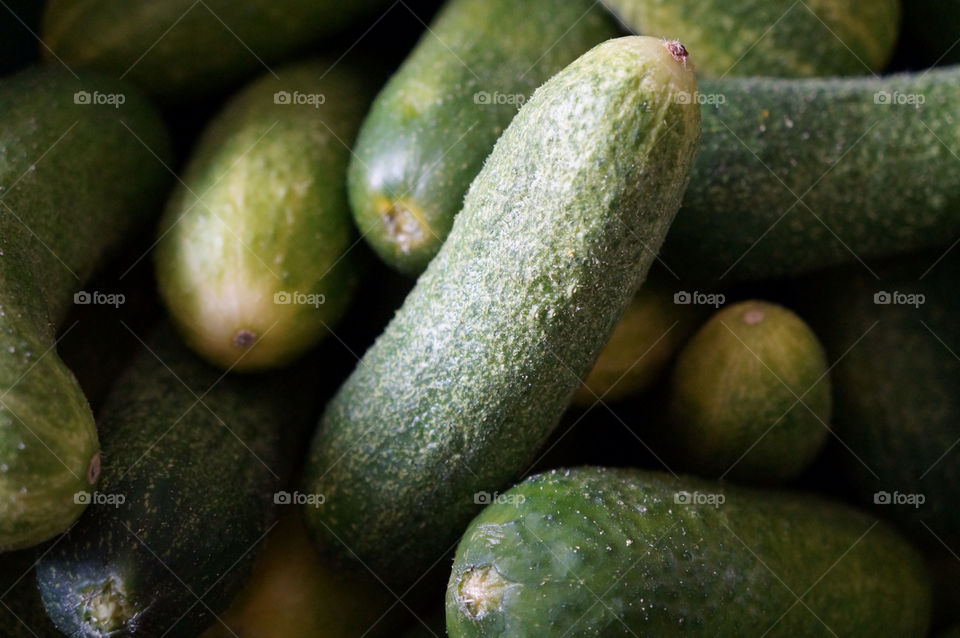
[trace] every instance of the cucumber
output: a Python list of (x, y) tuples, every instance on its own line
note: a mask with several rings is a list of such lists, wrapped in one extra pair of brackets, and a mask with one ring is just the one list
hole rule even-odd
[(960, 278), (960, 253), (933, 251), (885, 262), (875, 270), (877, 277), (858, 266), (829, 273), (809, 294), (813, 301), (809, 314), (820, 322), (818, 329), (832, 358), (839, 360), (832, 372), (835, 388), (835, 415), (833, 428), (846, 449), (839, 456), (840, 483), (849, 487), (854, 502), (898, 523), (920, 543), (933, 550), (960, 546), (960, 516), (955, 505), (960, 499), (960, 449), (954, 444), (960, 436), (960, 359), (960, 332), (956, 320), (960, 307), (955, 285)]
[(4, 637), (9, 638), (56, 638), (62, 635), (51, 623), (43, 607), (37, 587), (34, 567), (38, 554), (35, 548), (0, 554), (0, 624), (4, 629)]
[(581, 387), (574, 396), (574, 405), (591, 406), (599, 400), (616, 401), (637, 395), (657, 381), (676, 353), (697, 328), (703, 314), (700, 306), (675, 303), (673, 289), (664, 277), (655, 278), (653, 273), (631, 301)]
[(350, 249), (354, 241), (345, 183), (351, 143), (365, 111), (370, 91), (358, 70), (314, 61), (278, 69), (240, 92), (206, 130), (166, 210), (155, 255), (159, 291), (181, 333), (191, 347), (209, 361), (226, 369), (253, 370), (282, 366), (322, 339), (344, 312), (357, 284), (357, 261)]
[(401, 607), (382, 585), (370, 579), (337, 572), (322, 564), (309, 539), (300, 517), (291, 513), (284, 516), (266, 538), (263, 549), (257, 558), (249, 581), (240, 594), (214, 624), (203, 634), (203, 638), (253, 638), (273, 636), (288, 638), (355, 638), (359, 636), (396, 636), (396, 626), (391, 626), (388, 612)]
[(350, 201), (357, 224), (369, 244), (388, 264), (408, 274), (419, 274), (436, 254), (448, 234), (470, 184), (499, 137), (519, 108), (540, 84), (596, 44), (620, 34), (614, 21), (590, 0), (449, 0), (402, 66), (378, 96), (360, 132), (349, 174)]
[[(89, 292), (74, 296), (101, 260), (146, 219), (167, 181), (168, 140), (161, 121), (151, 106), (132, 87), (88, 73), (76, 76), (61, 68), (32, 68), (0, 81), (0, 268), (0, 531), (0, 551), (32, 546), (66, 529), (85, 508), (73, 497), (96, 482), (99, 471), (98, 443), (91, 410), (73, 376), (55, 353), (55, 331), (73, 302), (89, 301)], [(82, 103), (90, 95), (124, 96), (119, 106)]]
[(960, 184), (953, 177), (956, 149), (960, 148), (960, 66), (911, 74), (900, 74), (877, 79), (734, 79), (701, 82), (700, 94), (726, 100), (703, 108), (703, 142), (685, 200), (663, 250), (663, 259), (683, 280), (732, 281), (799, 274), (842, 263), (878, 259), (938, 245), (960, 235)]
[(775, 482), (795, 478), (808, 466), (827, 439), (831, 414), (831, 389), (825, 350), (807, 324), (789, 309), (762, 301), (747, 301), (726, 307), (713, 315), (680, 352), (670, 378), (667, 402), (667, 431), (662, 433), (677, 467), (700, 474), (764, 482)]
[(807, 0), (801, 3), (790, 0), (748, 0), (734, 3), (723, 0), (602, 0), (631, 30), (647, 35), (682, 39), (698, 60), (697, 72), (700, 77), (750, 76), (806, 77), (868, 74), (883, 69), (893, 54), (900, 28), (901, 9), (899, 0), (876, 0), (869, 2), (854, 0)]
[(956, 64), (960, 62), (960, 0), (912, 0), (903, 4), (903, 36), (904, 46), (913, 54), (919, 54), (921, 63), (930, 66), (937, 64)]
[(229, 602), (248, 574), (257, 545), (271, 526), (276, 494), (282, 485), (281, 432), (296, 411), (297, 399), (287, 396), (276, 380), (229, 377), (197, 360), (165, 325), (147, 341), (109, 395), (99, 419), (104, 462), (101, 484), (86, 499), (96, 503), (38, 563), (37, 575), (44, 606), (57, 628), (71, 636), (140, 635), (197, 635)]
[(475, 494), (500, 488), (524, 470), (561, 415), (647, 271), (682, 196), (699, 136), (699, 108), (676, 100), (678, 93), (695, 89), (695, 80), (684, 50), (678, 43), (630, 36), (598, 45), (542, 86), (511, 123), (474, 182), (448, 240), (417, 283), (394, 318), (325, 409), (305, 470), (304, 491), (326, 495), (324, 507), (306, 510), (307, 525), (329, 554), (345, 562), (360, 561), (389, 582), (407, 582), (417, 577), (451, 545), (475, 511)]
[(451, 638), (473, 637), (632, 636), (640, 637), (699, 636), (719, 637), (766, 636), (924, 637), (929, 621), (930, 590), (919, 554), (889, 527), (859, 512), (810, 495), (756, 490), (638, 470), (587, 468), (553, 471), (530, 478), (505, 493), (471, 522), (458, 548), (447, 590), (447, 629)]
[(287, 0), (278, 3), (265, 0), (250, 0), (240, 3), (227, 0), (159, 0), (151, 2), (130, 2), (126, 0), (49, 0), (43, 16), (41, 35), (49, 56), (69, 65), (94, 68), (126, 78), (166, 101), (184, 101), (226, 88), (245, 77), (270, 69), (269, 64), (283, 58), (313, 42), (336, 33), (363, 15), (390, 5), (384, 0)]

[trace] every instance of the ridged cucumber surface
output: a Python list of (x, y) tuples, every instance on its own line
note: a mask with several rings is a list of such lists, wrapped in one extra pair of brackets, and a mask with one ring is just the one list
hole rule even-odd
[(614, 21), (591, 0), (449, 0), (411, 54), (377, 98), (361, 131), (350, 170), (350, 199), (355, 218), (366, 240), (387, 263), (409, 274), (419, 274), (443, 244), (466, 193), (496, 141), (522, 105), (539, 85), (593, 46), (620, 33)]
[(89, 67), (120, 76), (137, 84), (153, 95), (172, 101), (185, 101), (198, 95), (222, 89), (247, 76), (269, 70), (268, 65), (318, 40), (336, 33), (359, 17), (390, 5), (385, 0), (248, 0), (239, 3), (228, 0), (159, 0), (131, 2), (127, 0), (50, 0), (46, 5), (41, 32), (48, 55), (73, 67)]
[(522, 473), (559, 418), (644, 277), (682, 196), (699, 137), (699, 107), (676, 100), (678, 93), (695, 91), (695, 77), (682, 45), (653, 38), (627, 37), (600, 44), (548, 81), (521, 110), (499, 141), (473, 185), (448, 239), (390, 323), (325, 409), (305, 471), (304, 491), (326, 496), (324, 507), (306, 510), (306, 522), (328, 552), (345, 561), (360, 561), (393, 583), (414, 580), (449, 548), (475, 512), (477, 492), (497, 490)]
[(774, 483), (796, 477), (812, 461), (828, 437), (831, 415), (831, 387), (825, 350), (809, 326), (792, 311), (776, 304), (755, 300), (729, 305), (712, 316), (680, 351), (671, 374), (667, 396), (667, 430), (662, 435), (677, 467), (701, 475)]
[(788, 80), (760, 78), (701, 81), (700, 94), (714, 100), (703, 107), (703, 142), (683, 205), (664, 247), (663, 259), (681, 278), (728, 282), (796, 274), (856, 260), (869, 261), (944, 243), (960, 235), (960, 183), (954, 177), (960, 140), (960, 66), (877, 78)]
[[(32, 68), (0, 81), (0, 243), (0, 512), (0, 551), (32, 546), (66, 529), (85, 508), (73, 497), (97, 481), (100, 465), (93, 415), (75, 379), (56, 354), (54, 332), (72, 303), (91, 303), (91, 292), (74, 296), (106, 254), (147, 219), (169, 178), (165, 164), (169, 150), (165, 129), (153, 108), (131, 86), (88, 73), (77, 76), (62, 68)], [(111, 96), (115, 104), (97, 103), (97, 96)]]
[(458, 548), (447, 592), (447, 628), (450, 638), (600, 636), (738, 638), (742, 636), (843, 636), (849, 638), (923, 638), (929, 622), (930, 588), (920, 555), (888, 526), (860, 512), (814, 496), (734, 487), (683, 477), (627, 469), (579, 468), (557, 470), (530, 478), (506, 492), (472, 521)]
[(282, 366), (324, 337), (346, 309), (358, 279), (356, 254), (350, 251), (355, 240), (345, 186), (351, 144), (372, 93), (359, 69), (317, 60), (277, 69), (236, 95), (206, 130), (168, 206), (160, 228), (155, 261), (160, 293), (181, 333), (192, 348), (214, 364), (228, 369), (251, 370)]
[(901, 11), (900, 0), (875, 0), (868, 2), (853, 0), (742, 0), (736, 3), (725, 0), (602, 0), (632, 31), (646, 35), (681, 39), (697, 56), (699, 77), (750, 76), (804, 77), (847, 75), (864, 75), (883, 69), (891, 56), (899, 34)]
[(37, 575), (44, 606), (57, 627), (70, 636), (194, 636), (211, 623), (238, 591), (250, 569), (258, 544), (272, 525), (276, 492), (282, 488), (281, 432), (296, 411), (296, 403), (272, 380), (230, 377), (198, 360), (166, 325), (151, 336), (111, 392), (99, 417), (103, 454), (102, 481), (85, 497), (91, 504), (77, 524), (38, 562)]

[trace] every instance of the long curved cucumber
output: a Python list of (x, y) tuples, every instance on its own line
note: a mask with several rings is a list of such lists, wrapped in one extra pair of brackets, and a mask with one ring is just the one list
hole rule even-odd
[(153, 95), (172, 101), (181, 101), (224, 88), (249, 75), (271, 70), (268, 65), (319, 39), (337, 33), (360, 16), (390, 4), (383, 0), (249, 0), (240, 3), (227, 0), (136, 0), (49, 0), (44, 11), (41, 34), (49, 55), (73, 67), (87, 67), (118, 75), (137, 84)]
[(447, 236), (470, 185), (496, 141), (522, 105), (539, 85), (594, 45), (620, 34), (614, 21), (590, 0), (449, 0), (411, 54), (376, 99), (360, 133), (350, 169), (350, 201), (356, 221), (369, 244), (389, 264), (409, 274), (420, 274)]
[(84, 497), (92, 503), (83, 516), (38, 563), (37, 576), (44, 606), (57, 627), (70, 636), (139, 635), (196, 635), (232, 600), (249, 572), (257, 545), (271, 527), (276, 500), (284, 474), (281, 431), (289, 424), (297, 401), (273, 378), (224, 377), (222, 372), (203, 363), (185, 347), (168, 325), (151, 336), (123, 376), (115, 384), (99, 416), (104, 463), (101, 483)]
[(289, 362), (325, 336), (347, 307), (358, 279), (356, 261), (350, 250), (354, 237), (345, 184), (351, 144), (372, 93), (359, 70), (314, 61), (276, 69), (235, 96), (206, 130), (168, 206), (159, 230), (160, 238), (155, 255), (159, 291), (181, 333), (193, 349), (213, 363), (227, 369), (249, 370), (280, 366)]
[(804, 77), (863, 75), (882, 70), (892, 55), (900, 30), (901, 4), (899, 0), (876, 0), (869, 2), (854, 0), (742, 0), (736, 3), (725, 0), (602, 0), (604, 4), (634, 31), (645, 35), (678, 38), (697, 56), (699, 77), (751, 76)]
[(797, 274), (847, 262), (873, 260), (947, 242), (960, 235), (960, 183), (954, 178), (960, 139), (960, 66), (880, 78), (787, 80), (758, 78), (703, 81), (699, 93), (714, 101), (703, 108), (703, 141), (684, 203), (663, 249), (663, 260), (683, 278), (727, 282)]
[(448, 239), (391, 322), (326, 408), (305, 469), (304, 492), (324, 494), (324, 507), (306, 509), (306, 522), (328, 553), (346, 561), (360, 560), (388, 581), (412, 581), (448, 548), (474, 513), (476, 493), (497, 490), (521, 472), (552, 429), (647, 271), (683, 193), (699, 136), (699, 107), (677, 100), (678, 93), (695, 90), (695, 79), (684, 49), (677, 43), (629, 36), (600, 44), (548, 81), (521, 110), (499, 141), (473, 185)]
[[(0, 551), (32, 546), (66, 529), (81, 513), (85, 504), (75, 501), (75, 494), (96, 482), (100, 470), (96, 430), (90, 409), (75, 379), (56, 354), (54, 332), (72, 303), (94, 302), (89, 290), (73, 296), (108, 252), (147, 218), (169, 177), (164, 164), (170, 151), (162, 122), (151, 106), (130, 86), (87, 73), (77, 76), (61, 68), (32, 68), (0, 81), (0, 244), (0, 529)], [(98, 95), (113, 99), (114, 104), (96, 103)]]
[(923, 638), (929, 625), (930, 589), (921, 556), (888, 526), (860, 512), (811, 495), (750, 489), (644, 471), (587, 467), (536, 475), (509, 490), (476, 517), (460, 541), (447, 590), (447, 630), (451, 638), (585, 637), (633, 636), (638, 638), (771, 636), (778, 637), (835, 635), (850, 638)]

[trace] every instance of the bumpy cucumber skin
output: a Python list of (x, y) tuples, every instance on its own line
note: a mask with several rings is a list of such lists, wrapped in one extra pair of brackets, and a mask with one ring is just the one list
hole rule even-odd
[(117, 75), (136, 83), (149, 93), (169, 101), (181, 101), (224, 88), (242, 78), (265, 70), (266, 65), (291, 53), (317, 39), (337, 32), (357, 18), (376, 9), (389, 7), (387, 0), (291, 0), (286, 2), (209, 0), (197, 5), (193, 0), (161, 0), (153, 2), (130, 2), (126, 0), (50, 0), (45, 10), (41, 32), (45, 44), (57, 58), (72, 66), (93, 68)]
[(418, 275), (436, 254), (450, 230), (472, 180), (481, 170), (483, 162), (526, 98), (547, 79), (596, 44), (620, 34), (614, 21), (590, 0), (450, 0), (375, 102), (359, 136), (349, 175), (351, 206), (358, 225), (372, 248), (389, 264), (405, 273)]
[(37, 587), (34, 569), (34, 564), (39, 554), (36, 548), (0, 554), (0, 621), (5, 638), (59, 638), (63, 635), (53, 626), (43, 607)]
[[(895, 75), (879, 79), (734, 79), (701, 82), (700, 95), (724, 95), (726, 103), (703, 107), (703, 141), (685, 201), (663, 249), (663, 259), (682, 279), (708, 282), (756, 279), (798, 274), (859, 259), (870, 260), (937, 245), (960, 234), (960, 183), (953, 178), (956, 148), (960, 148), (960, 66), (920, 73)], [(874, 103), (896, 96), (924, 95), (924, 105)]]
[[(930, 591), (923, 565), (915, 550), (885, 525), (858, 512), (812, 496), (754, 490), (636, 470), (578, 469), (554, 471), (528, 479), (502, 495), (471, 523), (458, 548), (447, 592), (447, 627), (450, 637), (653, 636), (810, 636), (828, 634), (851, 637), (924, 637), (929, 619)], [(724, 504), (677, 504), (677, 494), (724, 496)]]
[(855, 0), (808, 0), (800, 4), (790, 0), (747, 0), (739, 2), (720, 0), (602, 0), (629, 28), (641, 34), (681, 39), (698, 59), (698, 77), (753, 76), (788, 77), (810, 77), (866, 74), (883, 69), (892, 55), (900, 29), (901, 8), (899, 0), (877, 0), (870, 2)]
[(681, 350), (672, 372), (668, 394), (668, 426), (664, 436), (678, 467), (701, 475), (718, 476), (762, 482), (778, 482), (796, 477), (812, 460), (827, 439), (831, 415), (831, 389), (825, 350), (808, 325), (788, 308), (761, 301), (746, 301), (724, 308), (712, 316)]
[[(836, 390), (834, 430), (853, 454), (840, 457), (844, 484), (851, 486), (856, 502), (865, 507), (875, 506), (875, 493), (923, 494), (925, 502), (918, 507), (908, 504), (877, 504), (874, 511), (901, 524), (917, 541), (942, 552), (941, 542), (952, 548), (960, 545), (960, 517), (956, 505), (960, 498), (960, 451), (955, 444), (960, 435), (960, 363), (954, 354), (960, 352), (960, 331), (956, 325), (960, 306), (955, 283), (960, 280), (960, 258), (954, 250), (941, 260), (944, 251), (933, 251), (888, 262), (875, 269), (879, 280), (859, 266), (832, 272), (811, 293), (815, 301), (810, 312), (831, 356), (840, 359), (832, 372)], [(875, 304), (874, 295), (883, 291), (925, 295), (924, 303), (918, 307), (904, 304)]]
[[(0, 187), (3, 197), (0, 214), (0, 406), (0, 551), (32, 546), (62, 531), (79, 516), (85, 506), (73, 497), (96, 481), (98, 470), (96, 429), (91, 411), (73, 375), (56, 355), (54, 331), (73, 301), (73, 295), (109, 251), (146, 219), (169, 177), (163, 165), (170, 151), (163, 124), (151, 106), (132, 87), (86, 72), (78, 78), (62, 68), (32, 68), (0, 81), (0, 157)], [(119, 107), (75, 103), (77, 92), (124, 95), (126, 101)]]
[[(206, 131), (183, 177), (183, 185), (174, 192), (159, 230), (160, 239), (155, 256), (159, 291), (181, 333), (193, 349), (216, 365), (237, 370), (254, 370), (284, 365), (323, 338), (344, 312), (354, 292), (359, 264), (350, 249), (355, 240), (345, 186), (350, 147), (372, 92), (359, 70), (317, 61), (276, 69), (279, 79), (269, 74), (237, 95)], [(289, 96), (323, 96), (323, 105), (286, 103), (282, 92)], [(276, 295), (315, 295), (316, 303), (277, 303)]]
[(675, 100), (677, 93), (696, 89), (692, 69), (674, 58), (660, 39), (633, 37), (609, 41), (594, 48), (539, 89), (506, 131), (474, 183), (449, 238), (387, 328), (328, 405), (313, 442), (305, 474), (305, 491), (325, 494), (325, 506), (305, 512), (308, 525), (328, 552), (348, 561), (361, 560), (383, 578), (401, 583), (415, 579), (449, 548), (474, 512), (474, 493), (498, 489), (522, 472), (559, 418), (648, 269), (682, 195), (699, 134), (699, 109)]
[[(265, 379), (227, 378), (192, 355), (167, 326), (151, 338), (113, 389), (101, 413), (100, 424), (104, 464), (98, 493), (126, 497), (118, 508), (108, 504), (91, 504), (84, 516), (38, 563), (37, 575), (44, 606), (58, 628), (71, 636), (146, 636), (198, 634), (238, 591), (252, 562), (256, 542), (268, 531), (273, 515), (273, 494), (278, 490), (280, 426), (289, 412), (288, 397)], [(103, 614), (99, 622), (92, 618), (99, 608)]]

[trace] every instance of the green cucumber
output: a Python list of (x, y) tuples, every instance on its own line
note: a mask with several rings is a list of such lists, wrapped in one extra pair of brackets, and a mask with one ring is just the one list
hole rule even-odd
[(784, 80), (759, 78), (703, 81), (699, 92), (716, 103), (703, 107), (703, 142), (683, 205), (664, 247), (662, 259), (684, 280), (729, 281), (799, 274), (842, 263), (881, 258), (938, 245), (960, 235), (960, 183), (953, 178), (960, 141), (960, 66), (881, 78)]
[(929, 622), (930, 590), (922, 560), (915, 550), (887, 526), (862, 513), (810, 495), (756, 490), (638, 470), (582, 468), (554, 471), (532, 477), (503, 494), (472, 521), (458, 548), (447, 590), (447, 631), (452, 638), (480, 637), (627, 636), (643, 637), (704, 636), (723, 638), (746, 636), (844, 636), (848, 638), (923, 638)]
[(511, 123), (474, 182), (449, 237), (393, 319), (325, 409), (305, 470), (305, 491), (326, 495), (324, 507), (306, 510), (306, 523), (328, 553), (346, 562), (361, 561), (390, 583), (414, 580), (451, 545), (475, 511), (475, 494), (500, 488), (522, 473), (561, 415), (648, 270), (683, 193), (699, 136), (699, 108), (676, 100), (678, 93), (695, 89), (695, 79), (685, 51), (678, 43), (630, 36), (598, 45), (542, 86)]
[(599, 400), (616, 401), (637, 395), (657, 381), (676, 353), (697, 328), (701, 318), (701, 306), (675, 303), (673, 290), (664, 277), (656, 278), (652, 274), (635, 296), (618, 322), (605, 347), (598, 357), (583, 384), (574, 397), (574, 404), (588, 407)]
[[(0, 245), (0, 507), (0, 551), (32, 546), (66, 529), (82, 513), (84, 505), (75, 501), (74, 494), (96, 482), (99, 471), (98, 443), (92, 413), (76, 381), (55, 352), (55, 331), (72, 303), (92, 301), (90, 292), (75, 294), (109, 252), (146, 220), (167, 182), (168, 141), (161, 121), (151, 106), (130, 86), (87, 73), (77, 76), (61, 68), (32, 68), (0, 81)], [(87, 96), (113, 96), (117, 105), (85, 103)]]
[(163, 0), (132, 2), (128, 0), (49, 0), (46, 4), (41, 31), (46, 51), (50, 57), (68, 65), (95, 68), (133, 81), (151, 94), (169, 100), (182, 101), (225, 88), (243, 78), (269, 69), (268, 64), (283, 58), (317, 40), (336, 33), (361, 16), (389, 4), (384, 0), (290, 0), (279, 3), (266, 0), (247, 0), (241, 3), (224, 0)]
[(52, 624), (45, 611), (38, 592), (34, 567), (38, 557), (37, 548), (35, 548), (0, 554), (0, 622), (6, 638), (55, 638), (63, 635)]
[(811, 311), (830, 356), (838, 361), (832, 372), (835, 389), (835, 415), (833, 428), (845, 449), (838, 460), (842, 484), (850, 488), (855, 502), (899, 523), (920, 543), (936, 551), (960, 546), (960, 517), (956, 505), (960, 497), (960, 448), (955, 444), (960, 436), (960, 359), (960, 330), (957, 323), (960, 306), (955, 284), (960, 280), (960, 254), (955, 249), (944, 256), (943, 250), (924, 253), (884, 263), (874, 271), (879, 279), (859, 265), (831, 273), (816, 283), (810, 283)]
[(374, 250), (390, 265), (408, 274), (419, 274), (436, 254), (448, 234), (469, 187), (495, 143), (519, 108), (540, 84), (596, 44), (620, 34), (614, 21), (590, 0), (449, 0), (403, 65), (378, 96), (360, 133), (349, 173), (350, 202), (357, 224)]
[(803, 320), (785, 307), (761, 301), (747, 301), (726, 307), (712, 316), (682, 349), (670, 377), (667, 402), (667, 429), (662, 435), (678, 467), (698, 474), (766, 482), (782, 481), (797, 477), (818, 453), (828, 436), (831, 413), (831, 390), (825, 351), (816, 336)]
[(338, 572), (323, 564), (312, 545), (300, 517), (291, 513), (282, 518), (266, 538), (249, 580), (242, 591), (215, 623), (203, 634), (203, 638), (249, 638), (273, 636), (288, 638), (346, 638), (388, 636), (396, 636), (396, 627), (390, 625), (387, 612), (400, 606), (384, 587), (371, 579)]
[(168, 326), (152, 335), (112, 390), (99, 417), (104, 462), (101, 484), (86, 498), (95, 504), (38, 563), (37, 575), (44, 606), (58, 628), (71, 636), (140, 635), (196, 635), (226, 606), (246, 578), (258, 543), (271, 526), (277, 490), (282, 486), (281, 434), (296, 403), (274, 379), (226, 377), (191, 354)]
[(357, 281), (357, 263), (350, 249), (355, 240), (345, 186), (351, 144), (371, 94), (359, 71), (321, 62), (308, 62), (278, 69), (236, 95), (205, 132), (165, 213), (155, 258), (160, 293), (187, 344), (212, 363), (228, 369), (249, 370), (282, 366), (322, 339), (347, 308)]
[(960, 63), (960, 0), (911, 0), (903, 5), (903, 36), (904, 46), (913, 54), (920, 53), (920, 62), (926, 65)]
[(748, 0), (737, 2), (725, 0), (601, 0), (633, 31), (647, 35), (682, 39), (698, 60), (697, 73), (701, 77), (749, 76), (806, 77), (846, 75), (862, 75), (882, 70), (891, 57), (899, 35), (901, 11), (900, 0), (875, 0), (868, 2), (853, 0)]

